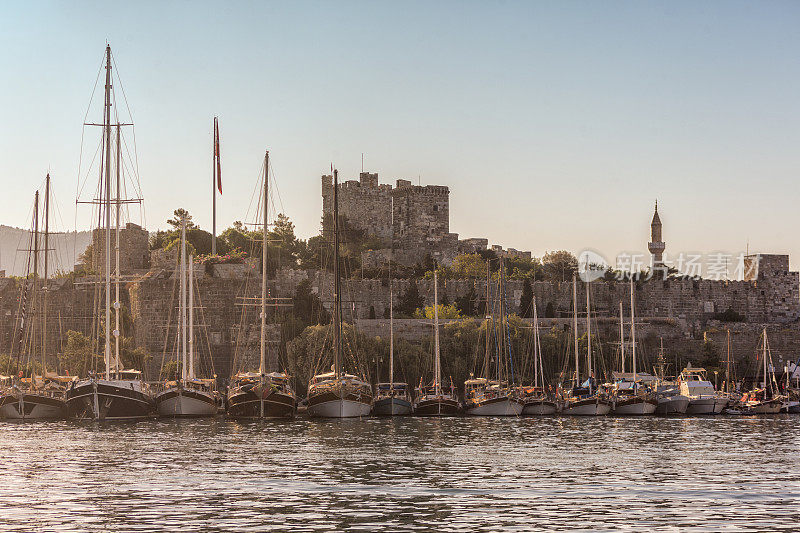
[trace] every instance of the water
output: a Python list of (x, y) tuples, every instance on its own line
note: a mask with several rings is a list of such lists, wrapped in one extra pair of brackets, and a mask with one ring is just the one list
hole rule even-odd
[(0, 422), (0, 530), (5, 531), (182, 531), (353, 530), (484, 531), (548, 529), (797, 530), (800, 507), (800, 416), (784, 415), (771, 417), (641, 418), (420, 419), (416, 418), (238, 423), (223, 419), (101, 424), (72, 422), (30, 423)]

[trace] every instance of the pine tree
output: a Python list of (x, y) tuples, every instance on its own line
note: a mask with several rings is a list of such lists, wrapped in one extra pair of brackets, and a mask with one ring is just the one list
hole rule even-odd
[(532, 318), (533, 315), (532, 310), (533, 294), (530, 280), (526, 278), (523, 285), (522, 294), (520, 299), (519, 316), (525, 318)]

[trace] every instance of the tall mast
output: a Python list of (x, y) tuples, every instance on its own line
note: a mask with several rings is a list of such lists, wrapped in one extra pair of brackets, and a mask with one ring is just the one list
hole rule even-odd
[(440, 356), (439, 333), (438, 302), (438, 267), (434, 271), (434, 312), (435, 356), (435, 372), (434, 376), (435, 394), (438, 396), (441, 392), (441, 363)]
[(620, 346), (621, 368), (621, 373), (625, 373), (625, 352), (624, 347), (625, 343), (624, 336), (624, 324), (623, 309), (623, 305), (622, 301), (619, 302), (620, 332)]
[(187, 267), (186, 256), (187, 252), (186, 239), (186, 217), (184, 213), (181, 217), (181, 241), (180, 264), (180, 320), (181, 326), (180, 330), (181, 346), (181, 371), (180, 380), (187, 380), (187, 279)]
[(767, 384), (768, 382), (767, 375), (767, 361), (766, 363), (767, 355), (767, 335), (766, 326), (763, 329), (763, 359), (764, 385), (763, 387), (766, 395)]
[(636, 373), (636, 349), (635, 326), (635, 306), (634, 289), (633, 276), (630, 277), (630, 290), (631, 312), (631, 320), (630, 333), (632, 345), (632, 366), (634, 389), (635, 391)]
[(538, 320), (536, 306), (535, 297), (534, 295), (532, 300), (533, 312), (534, 352), (534, 387), (538, 386), (539, 372), (539, 362), (540, 354), (538, 350), (539, 341), (538, 334)]
[(42, 353), (43, 375), (44, 373), (47, 352), (47, 315), (48, 293), (49, 266), (48, 262), (49, 240), (49, 212), (50, 190), (50, 176), (48, 172), (46, 179), (44, 206), (44, 275), (42, 290), (43, 288), (43, 313), (42, 336)]
[(106, 54), (105, 113), (104, 117), (105, 149), (105, 174), (104, 178), (105, 206), (105, 322), (104, 349), (105, 379), (110, 380), (111, 350), (110, 336), (111, 332), (111, 210), (111, 177), (110, 173), (111, 161), (111, 127), (110, 123), (111, 97), (111, 67), (110, 46), (107, 45)]
[(730, 376), (730, 350), (731, 346), (730, 339), (730, 329), (726, 329), (726, 351), (727, 355), (726, 360), (726, 372), (725, 391), (727, 392), (729, 388)]
[(490, 336), (489, 338), (491, 322), (490, 299), (490, 262), (487, 258), (486, 296), (485, 310), (486, 324), (485, 354), (483, 371), (484, 377), (489, 378), (490, 344)]
[(341, 282), (339, 268), (339, 231), (338, 198), (338, 169), (334, 169), (334, 205), (333, 220), (334, 238), (334, 373), (336, 378), (339, 378), (341, 373), (340, 365), (341, 349), (341, 305), (340, 288)]
[(390, 269), (390, 300), (389, 304), (390, 324), (390, 365), (389, 372), (390, 394), (393, 390), (393, 280), (391, 277), (391, 266)]
[(193, 266), (194, 256), (190, 255), (188, 259), (188, 338), (189, 360), (187, 371), (187, 375), (188, 379), (195, 379), (194, 358), (194, 300), (193, 296), (194, 288), (194, 270)]
[(267, 281), (267, 247), (268, 213), (268, 192), (269, 184), (268, 180), (269, 162), (269, 153), (267, 149), (265, 153), (264, 165), (265, 171), (264, 177), (263, 200), (263, 214), (262, 267), (261, 304), (260, 354), (260, 368), (259, 372), (262, 376), (265, 374), (266, 348), (266, 340), (265, 336), (266, 324)]
[(579, 363), (578, 336), (577, 302), (577, 279), (576, 274), (573, 274), (573, 321), (574, 343), (575, 369), (575, 385), (577, 388), (580, 384)]
[(33, 253), (33, 267), (32, 294), (33, 304), (31, 326), (32, 333), (29, 335), (30, 341), (29, 354), (35, 354), (36, 348), (36, 314), (38, 310), (36, 305), (38, 292), (37, 288), (38, 282), (39, 246), (39, 191), (36, 191), (34, 202), (34, 231), (33, 236), (34, 240)]
[(115, 367), (118, 374), (121, 366), (120, 361), (120, 258), (120, 236), (121, 176), (120, 153), (121, 152), (120, 141), (120, 125), (116, 124), (116, 170), (115, 217), (116, 217), (115, 230), (115, 300), (114, 304), (115, 316), (115, 328), (113, 333), (115, 340)]
[(589, 379), (593, 378), (592, 377), (592, 364), (591, 333), (591, 318), (590, 295), (590, 286), (589, 282), (586, 282), (586, 288), (587, 330), (587, 374)]

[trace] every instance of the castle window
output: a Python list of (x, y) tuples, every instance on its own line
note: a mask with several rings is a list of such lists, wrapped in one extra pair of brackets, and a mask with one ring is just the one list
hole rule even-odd
[(433, 210), (434, 212), (438, 212), (439, 208), (438, 204), (436, 204), (433, 206)]

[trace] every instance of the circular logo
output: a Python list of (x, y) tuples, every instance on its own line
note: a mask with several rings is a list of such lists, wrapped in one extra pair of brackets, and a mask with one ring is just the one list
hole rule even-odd
[(610, 266), (604, 257), (598, 253), (592, 250), (583, 250), (578, 257), (578, 274), (581, 280), (585, 282), (591, 282), (604, 277), (605, 273)]

